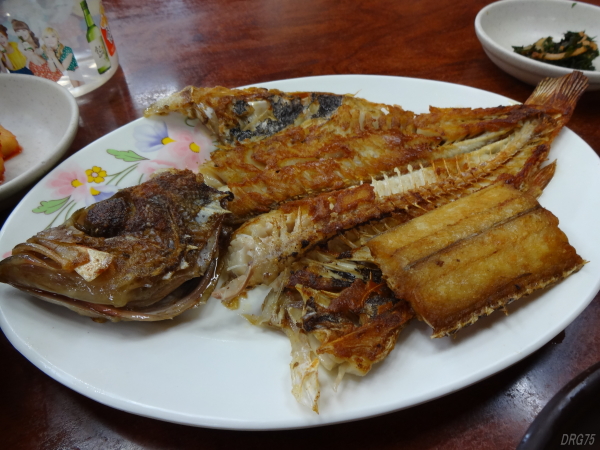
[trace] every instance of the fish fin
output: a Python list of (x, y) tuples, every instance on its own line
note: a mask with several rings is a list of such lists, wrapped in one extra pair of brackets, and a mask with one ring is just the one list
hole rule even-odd
[(556, 160), (542, 168), (533, 174), (529, 178), (525, 180), (524, 185), (523, 191), (532, 196), (538, 198), (554, 176), (556, 169)]
[(525, 103), (527, 105), (535, 105), (540, 107), (550, 114), (555, 113), (560, 113), (563, 117), (561, 125), (567, 122), (571, 115), (577, 102), (588, 86), (589, 82), (587, 77), (580, 71), (575, 71), (570, 74), (557, 78), (547, 78), (541, 81)]

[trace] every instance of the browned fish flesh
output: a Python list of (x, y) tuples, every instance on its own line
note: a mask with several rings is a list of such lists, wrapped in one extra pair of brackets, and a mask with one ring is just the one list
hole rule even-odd
[(208, 185), (231, 191), (235, 197), (229, 207), (238, 222), (277, 207), (282, 202), (355, 185), (394, 174), (398, 170), (405, 174), (409, 167), (427, 166), (431, 160), (447, 158), (472, 151), (515, 132), (523, 123), (538, 117), (541, 111), (556, 119), (556, 133), (568, 121), (578, 98), (587, 83), (586, 77), (579, 73), (550, 82), (543, 82), (525, 104), (493, 108), (432, 108), (428, 114), (416, 115), (399, 107), (374, 103), (349, 95), (307, 92), (288, 93), (258, 88), (239, 89), (190, 87), (159, 101), (147, 109), (146, 116), (177, 111), (205, 122), (216, 134), (222, 145), (200, 169)]
[(228, 212), (224, 208), (231, 194), (218, 191), (204, 184), (202, 176), (188, 171), (167, 170), (158, 174), (143, 184), (121, 190), (108, 199), (77, 211), (62, 225), (42, 231), (13, 249), (12, 256), (0, 262), (0, 281), (9, 284), (44, 300), (65, 306), (81, 314), (98, 319), (151, 321), (171, 318), (207, 299), (217, 280), (217, 258), (222, 237), (223, 221)]
[(538, 86), (527, 103), (536, 106), (538, 113), (529, 120), (522, 121), (512, 132), (498, 140), (484, 141), (470, 147), (469, 152), (429, 162), (416, 168), (409, 165), (404, 173), (397, 168), (395, 176), (387, 176), (363, 185), (286, 203), (279, 208), (250, 220), (237, 229), (232, 238), (225, 261), (225, 284), (213, 293), (216, 297), (230, 303), (246, 290), (258, 284), (269, 284), (292, 262), (308, 252), (314, 245), (343, 231), (390, 214), (406, 211), (413, 217), (501, 180), (524, 188), (524, 181), (535, 174), (547, 157), (552, 140), (571, 115), (575, 104), (587, 85), (585, 77), (578, 72), (558, 79), (547, 79)]
[(381, 268), (384, 278), (397, 297), (408, 300), (418, 317), (433, 327), (433, 338), (449, 335), (519, 298), (557, 282), (580, 269), (585, 263), (568, 241), (567, 237), (558, 227), (558, 219), (532, 197), (504, 184), (497, 184), (443, 206), (371, 239), (366, 245), (372, 254), (372, 261)]

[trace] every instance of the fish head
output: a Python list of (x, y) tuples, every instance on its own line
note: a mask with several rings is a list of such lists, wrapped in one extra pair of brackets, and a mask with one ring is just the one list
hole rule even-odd
[(228, 212), (223, 208), (232, 194), (213, 189), (204, 184), (202, 176), (188, 171), (169, 170), (158, 174), (146, 183), (119, 191), (113, 197), (77, 211), (62, 225), (42, 231), (14, 248), (11, 256), (0, 263), (0, 280), (45, 299), (61, 299), (103, 306), (109, 310), (137, 311), (153, 307), (190, 280), (203, 278), (218, 255), (224, 219)]

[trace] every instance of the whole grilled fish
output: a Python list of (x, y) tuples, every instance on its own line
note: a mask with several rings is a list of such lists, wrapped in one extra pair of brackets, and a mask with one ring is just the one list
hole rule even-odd
[(83, 315), (99, 319), (152, 321), (171, 318), (207, 299), (217, 280), (217, 261), (224, 217), (229, 213), (223, 209), (231, 193), (217, 191), (204, 184), (202, 176), (188, 171), (167, 170), (158, 174), (143, 184), (121, 190), (110, 198), (77, 211), (62, 225), (42, 231), (12, 250), (12, 256), (0, 262), (0, 280), (44, 300), (67, 307)]
[[(485, 132), (473, 123), (473, 129), (479, 129), (482, 134), (456, 143), (444, 144), (439, 148), (461, 146), (469, 150), (445, 158), (433, 159), (416, 167), (409, 164), (405, 170), (395, 169), (396, 175), (383, 177), (368, 184), (332, 192), (326, 192), (310, 198), (285, 203), (279, 208), (250, 220), (237, 229), (232, 238), (225, 261), (226, 283), (213, 294), (228, 303), (248, 289), (258, 284), (269, 284), (292, 262), (307, 252), (319, 242), (366, 222), (405, 210), (412, 217), (501, 180), (509, 181), (518, 187), (546, 161), (551, 142), (570, 117), (577, 101), (587, 86), (587, 79), (578, 72), (556, 79), (547, 79), (539, 85), (523, 107), (537, 112), (525, 116), (507, 132), (505, 128), (498, 132)], [(458, 123), (466, 110), (457, 109), (453, 120)], [(452, 110), (446, 110), (441, 114), (451, 116)]]

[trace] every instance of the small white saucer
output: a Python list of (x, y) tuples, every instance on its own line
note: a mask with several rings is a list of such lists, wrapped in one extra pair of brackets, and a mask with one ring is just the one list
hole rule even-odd
[(5, 166), (4, 182), (0, 186), (0, 209), (5, 200), (37, 179), (50, 170), (70, 146), (77, 132), (79, 113), (77, 104), (71, 93), (65, 88), (52, 81), (34, 76), (17, 74), (0, 74), (0, 124), (15, 135), (22, 148), (22, 152), (6, 161)]

